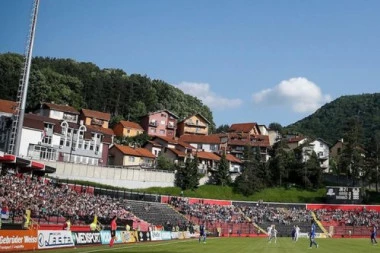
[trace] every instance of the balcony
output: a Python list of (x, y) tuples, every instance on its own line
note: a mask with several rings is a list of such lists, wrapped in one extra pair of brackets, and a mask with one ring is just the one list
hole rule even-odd
[(168, 124), (167, 127), (169, 129), (174, 129), (175, 127), (175, 125), (173, 124)]
[(158, 125), (157, 121), (150, 121), (149, 124), (149, 126), (157, 127)]

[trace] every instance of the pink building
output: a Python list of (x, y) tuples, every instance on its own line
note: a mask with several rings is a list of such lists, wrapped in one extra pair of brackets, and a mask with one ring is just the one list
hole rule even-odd
[(141, 123), (141, 125), (144, 130), (148, 135), (153, 136), (160, 136), (175, 137), (176, 132), (177, 128), (177, 122), (178, 118), (179, 117), (167, 110), (159, 110), (161, 111), (152, 112), (142, 118)]

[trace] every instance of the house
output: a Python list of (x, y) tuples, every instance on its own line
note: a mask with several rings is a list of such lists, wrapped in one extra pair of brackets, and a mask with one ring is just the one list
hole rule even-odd
[(210, 122), (203, 116), (199, 113), (187, 117), (181, 121), (177, 123), (177, 136), (180, 137), (183, 135), (191, 134), (192, 135), (208, 135)]
[(116, 136), (121, 137), (133, 137), (141, 134), (144, 133), (144, 129), (137, 123), (129, 121), (121, 120), (120, 122), (116, 124), (113, 128), (113, 130)]
[(255, 135), (244, 133), (229, 133), (228, 136), (227, 148), (227, 152), (230, 153), (239, 159), (244, 159), (244, 152), (246, 147), (255, 148), (260, 154), (262, 162), (268, 161), (269, 157), (268, 151), (270, 147), (269, 136), (267, 135), (261, 135), (257, 134)]
[(103, 112), (86, 109), (82, 109), (80, 112), (80, 114), (79, 119), (83, 121), (85, 126), (90, 125), (94, 125), (99, 126), (103, 128), (107, 128), (109, 127), (109, 123), (111, 116), (109, 113), (105, 113)]
[(279, 132), (271, 129), (269, 129), (264, 125), (258, 125), (259, 130), (261, 135), (267, 135), (269, 136), (269, 140), (270, 146), (273, 146), (276, 142), (280, 140), (281, 136), (280, 136)]
[(154, 136), (153, 139), (145, 144), (144, 147), (152, 152), (156, 157), (160, 154), (167, 158), (171, 161), (176, 164), (184, 164), (187, 158), (193, 158), (193, 151), (195, 151), (195, 148), (187, 143), (182, 141), (175, 138), (172, 138), (160, 136)]
[(330, 146), (328, 143), (320, 138), (318, 138), (309, 143), (305, 143), (307, 144), (302, 148), (303, 159), (303, 163), (310, 159), (312, 152), (315, 152), (317, 156), (320, 163), (320, 167), (322, 168), (324, 172), (329, 172), (329, 159), (330, 153), (329, 155), (330, 150), (329, 146)]
[(7, 152), (11, 130), (12, 119), (13, 115), (14, 114), (17, 107), (17, 103), (13, 101), (5, 100), (0, 99), (0, 151)]
[(142, 118), (140, 123), (142, 127), (147, 134), (151, 136), (160, 136), (175, 137), (177, 129), (177, 122), (178, 116), (167, 110), (159, 110), (161, 111), (152, 112)]
[(308, 138), (303, 136), (291, 136), (285, 141), (287, 141), (287, 145), (289, 150), (293, 150), (298, 147), (304, 144), (308, 141)]
[(216, 134), (212, 135), (193, 135), (188, 134), (190, 135), (183, 135), (179, 137), (179, 140), (189, 144), (194, 147), (199, 151), (212, 152), (219, 152), (220, 150), (220, 145), (221, 141), (219, 135)]
[(336, 159), (340, 156), (344, 148), (344, 142), (343, 138), (341, 139), (336, 142), (335, 143), (330, 149), (330, 157)]
[(35, 113), (48, 118), (59, 120), (63, 120), (67, 122), (73, 123), (77, 123), (79, 118), (80, 113), (74, 108), (70, 106), (66, 105), (61, 105), (53, 103), (43, 103), (41, 106)]
[(232, 124), (228, 130), (228, 133), (238, 133), (252, 135), (256, 135), (260, 134), (260, 130), (257, 124), (255, 123), (234, 123), (236, 124)]
[(206, 174), (209, 170), (214, 171), (215, 171), (219, 168), (217, 166), (221, 158), (220, 156), (211, 152), (199, 151), (197, 151), (194, 156), (197, 156), (199, 162), (198, 167), (199, 174), (200, 173)]
[(46, 160), (68, 162), (92, 165), (106, 165), (108, 156), (108, 148), (113, 142), (113, 133), (112, 129), (104, 128), (97, 126), (79, 124), (63, 120), (59, 120), (35, 114), (25, 114), (19, 153), (24, 156), (39, 160)]
[(144, 148), (126, 146), (122, 145), (115, 144), (110, 148), (109, 153), (109, 164), (117, 166), (135, 166), (152, 168), (155, 164), (155, 156), (148, 150)]

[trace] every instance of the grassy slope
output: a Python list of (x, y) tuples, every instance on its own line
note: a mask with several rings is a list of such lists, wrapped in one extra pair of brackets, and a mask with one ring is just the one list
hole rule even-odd
[[(215, 199), (238, 200), (249, 201), (253, 201), (262, 200), (266, 202), (273, 202), (296, 203), (319, 203), (323, 202), (323, 198), (325, 195), (325, 189), (323, 188), (316, 191), (310, 191), (302, 190), (295, 188), (288, 189), (282, 188), (269, 188), (254, 194), (248, 197), (242, 196), (244, 195), (234, 193), (232, 187), (223, 187), (211, 185), (204, 185), (193, 191), (190, 190), (184, 191), (184, 195), (188, 197), (194, 197)], [(146, 193), (156, 193), (166, 195), (172, 195), (179, 196), (181, 191), (179, 188), (171, 187), (165, 188), (150, 188), (145, 190)]]

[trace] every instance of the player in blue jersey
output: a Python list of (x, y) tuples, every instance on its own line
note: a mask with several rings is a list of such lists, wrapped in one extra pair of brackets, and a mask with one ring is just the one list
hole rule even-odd
[(205, 242), (206, 244), (206, 229), (204, 221), (200, 226), (199, 229), (200, 234), (199, 239), (199, 243), (200, 243), (202, 239), (204, 244)]
[(371, 242), (373, 245), (377, 244), (376, 235), (377, 237), (377, 227), (375, 226), (374, 225), (371, 231), (371, 235), (370, 239), (371, 237)]
[(318, 245), (316, 241), (315, 242), (316, 230), (316, 226), (314, 220), (312, 220), (311, 228), (310, 231), (309, 236), (310, 242), (310, 246), (309, 246), (311, 249), (313, 245), (315, 245), (317, 249), (318, 247)]

